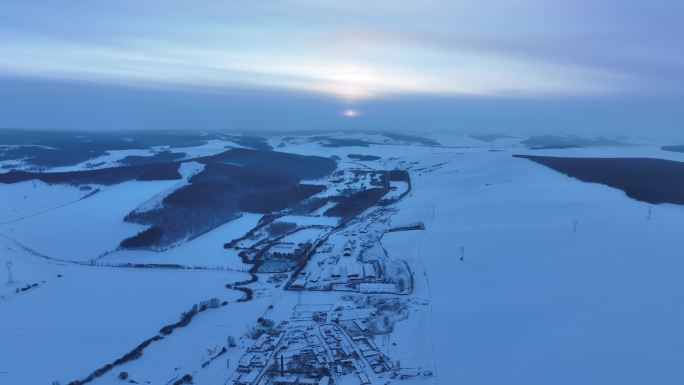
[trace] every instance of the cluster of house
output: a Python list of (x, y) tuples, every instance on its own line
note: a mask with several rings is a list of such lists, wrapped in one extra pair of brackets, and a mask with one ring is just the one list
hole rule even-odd
[(284, 333), (280, 332), (274, 335), (263, 333), (240, 359), (233, 380), (235, 385), (249, 385), (256, 384), (264, 373), (268, 364), (272, 357), (278, 344), (282, 338)]
[(261, 334), (239, 361), (236, 373), (233, 377), (233, 385), (330, 385), (332, 378), (344, 378), (358, 385), (369, 385), (378, 376), (392, 375), (394, 371), (390, 362), (381, 351), (367, 332), (367, 324), (375, 312), (372, 307), (338, 307), (333, 310), (332, 305), (298, 305), (289, 321), (282, 324), (280, 331)]
[(279, 376), (273, 377), (271, 381), (273, 385), (330, 385), (330, 379), (327, 375), (319, 379), (311, 378), (300, 377), (298, 376), (290, 375), (288, 376)]
[(349, 239), (345, 244), (343, 251), (343, 255), (346, 257), (347, 257), (351, 256), (354, 250), (356, 241), (353, 239)]
[(298, 259), (304, 255), (308, 251), (312, 244), (308, 242), (299, 243), (289, 242), (279, 242), (270, 247), (268, 252), (259, 268), (259, 273), (273, 273), (289, 271), (295, 267)]
[(332, 351), (335, 362), (335, 371), (340, 374), (352, 374), (358, 377), (361, 385), (365, 385), (370, 384), (370, 380), (364, 370), (363, 365), (360, 361), (360, 357), (354, 354), (356, 351), (351, 342), (344, 337), (338, 327), (334, 325), (330, 325), (323, 331), (324, 339)]
[(365, 263), (361, 264), (355, 263), (354, 264), (336, 265), (330, 269), (330, 278), (335, 279), (345, 278), (349, 281), (372, 280), (377, 279), (376, 267), (371, 263)]
[(392, 368), (391, 364), (381, 352), (377, 345), (372, 340), (365, 336), (358, 336), (353, 338), (353, 341), (361, 352), (363, 356), (368, 362), (373, 370), (376, 374), (383, 373), (391, 370)]
[[(379, 275), (378, 270), (375, 263), (357, 263), (352, 263), (337, 264), (320, 270), (322, 274), (312, 275), (311, 271), (302, 271), (292, 282), (288, 288), (298, 290), (308, 289), (317, 290), (331, 290), (335, 284), (341, 284), (345, 290), (354, 289), (364, 282), (369, 283), (376, 281)], [(392, 290), (388, 292), (395, 292), (394, 285), (392, 285)]]
[[(399, 261), (388, 258), (379, 241), (379, 236), (387, 227), (385, 219), (380, 213), (372, 217), (354, 225), (345, 231), (333, 234), (324, 244), (317, 248), (316, 252), (305, 268), (297, 273), (288, 285), (288, 289), (299, 290), (327, 290), (350, 291), (365, 293), (403, 293), (410, 284), (410, 274), (405, 265)], [(386, 273), (390, 270), (399, 272), (391, 276)]]
[(279, 242), (269, 248), (269, 254), (274, 257), (287, 257), (292, 258), (296, 256), (301, 255), (306, 252), (306, 251), (311, 244), (309, 242), (305, 242), (296, 244), (293, 242)]

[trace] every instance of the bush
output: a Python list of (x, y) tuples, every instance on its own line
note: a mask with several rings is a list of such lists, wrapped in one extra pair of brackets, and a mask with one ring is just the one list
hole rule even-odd
[(267, 318), (259, 317), (257, 320), (258, 324), (263, 327), (266, 328), (272, 328), (275, 324), (276, 323), (272, 320)]
[(193, 378), (191, 375), (187, 374), (186, 374), (172, 384), (174, 385), (193, 384)]

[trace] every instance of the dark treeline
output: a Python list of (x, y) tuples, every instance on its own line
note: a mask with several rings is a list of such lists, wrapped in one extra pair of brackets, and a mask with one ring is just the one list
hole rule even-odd
[(661, 149), (665, 151), (678, 152), (683, 152), (684, 154), (684, 145), (672, 145), (668, 146), (662, 146)]
[(375, 174), (377, 178), (371, 177), (371, 185), (380, 187), (374, 187), (357, 191), (353, 191), (347, 194), (330, 198), (331, 201), (337, 201), (336, 205), (328, 209), (324, 213), (325, 216), (340, 217), (344, 221), (348, 220), (361, 213), (370, 207), (378, 203), (381, 199), (389, 190), (389, 173), (373, 171), (369, 172), (365, 171), (356, 171), (359, 173), (366, 173)]
[(266, 229), (270, 237), (276, 237), (287, 233), (297, 228), (297, 224), (293, 222), (281, 221), (277, 221), (270, 224)]
[(177, 153), (169, 151), (162, 151), (150, 156), (129, 155), (119, 160), (118, 163), (125, 165), (135, 165), (155, 163), (164, 163), (173, 162), (184, 158), (188, 155), (180, 151)]
[(417, 136), (398, 133), (383, 133), (383, 136), (387, 137), (396, 141), (401, 142), (412, 144), (420, 144), (428, 146), (438, 146), (441, 144), (433, 139)]
[(470, 137), (484, 142), (491, 142), (495, 141), (499, 139), (508, 139), (513, 138), (512, 136), (500, 134), (472, 134), (474, 135), (470, 135)]
[(349, 159), (363, 161), (372, 161), (379, 160), (382, 158), (381, 157), (373, 155), (353, 154), (348, 154), (347, 156)]
[(394, 169), (388, 172), (388, 176), (390, 181), (402, 181), (408, 183), (408, 188), (401, 194), (393, 198), (385, 198), (380, 200), (379, 204), (385, 206), (396, 202), (402, 199), (409, 194), (412, 188), (410, 174), (405, 170)]
[(316, 156), (309, 156), (272, 151), (257, 150), (253, 150), (241, 148), (234, 148), (222, 153), (210, 156), (198, 158), (195, 160), (205, 163), (225, 163), (243, 166), (258, 166), (265, 167), (291, 175), (301, 179), (317, 179), (329, 174), (336, 169), (337, 165), (334, 159)]
[(272, 150), (271, 146), (267, 144), (266, 138), (250, 135), (235, 135), (216, 132), (210, 133), (195, 131), (161, 131), (147, 132), (143, 131), (99, 132), (67, 132), (0, 129), (0, 145), (10, 146), (0, 149), (0, 161), (13, 160), (20, 160), (40, 168), (74, 165), (104, 155), (113, 150), (130, 150), (135, 149), (144, 150), (159, 146), (167, 146), (173, 148), (192, 147), (204, 145), (210, 140), (225, 140), (258, 150)]
[(133, 180), (143, 181), (156, 180), (171, 180), (180, 179), (181, 175), (178, 171), (179, 163), (155, 163), (150, 164), (114, 167), (90, 170), (61, 172), (30, 172), (14, 170), (0, 175), (0, 183), (16, 183), (36, 179), (48, 183), (54, 184), (58, 183), (78, 185), (83, 184), (94, 184), (111, 185)]
[(389, 180), (394, 181), (403, 181), (409, 183), (410, 183), (410, 174), (405, 170), (394, 169), (389, 171)]
[[(0, 183), (13, 183), (35, 179), (50, 183), (62, 183), (78, 185), (95, 184), (111, 185), (131, 180), (161, 180), (182, 179), (178, 169), (182, 162), (196, 161), (204, 164), (204, 170), (190, 178), (186, 184), (163, 198), (161, 206), (148, 211), (133, 210), (123, 220), (149, 226), (149, 228), (121, 242), (120, 246), (124, 248), (143, 248), (152, 247), (163, 248), (185, 239), (191, 239), (236, 218), (243, 212), (267, 214), (279, 211), (299, 203), (324, 190), (326, 186), (299, 183), (303, 179), (316, 179), (328, 175), (338, 167), (334, 159), (315, 156), (307, 156), (263, 150), (253, 150), (241, 148), (234, 148), (215, 155), (162, 163), (146, 163), (149, 157), (127, 157), (127, 162), (140, 163), (134, 165), (66, 172), (35, 172), (13, 171), (0, 175)], [(165, 152), (152, 159), (173, 159), (184, 155)]]
[(528, 159), (585, 182), (599, 183), (622, 190), (631, 198), (653, 204), (667, 203), (684, 204), (684, 163), (669, 160), (645, 158), (578, 158), (514, 155), (515, 157)]
[(153, 244), (161, 239), (162, 233), (162, 229), (156, 226), (152, 226), (138, 233), (134, 236), (128, 238), (121, 242), (120, 246), (124, 248), (143, 248), (149, 245)]
[(339, 147), (368, 147), (369, 145), (375, 143), (360, 139), (348, 138), (339, 138), (327, 136), (317, 136), (309, 139), (311, 141), (320, 143), (323, 147), (330, 147), (334, 148)]
[(153, 226), (144, 232), (123, 241), (120, 247), (129, 248), (137, 248), (154, 246), (163, 247), (186, 238), (193, 238), (237, 217), (240, 212), (260, 213), (265, 214), (282, 210), (307, 198), (323, 190), (325, 186), (300, 184), (297, 177), (265, 167), (257, 166), (242, 167), (219, 163), (208, 163), (203, 171), (189, 179), (188, 184), (171, 193), (163, 199), (161, 207), (142, 212), (134, 211), (125, 216), (126, 221)]
[[(15, 183), (35, 179), (41, 180), (47, 183), (84, 184), (102, 184), (109, 185), (131, 180), (158, 180), (181, 179), (178, 169), (180, 162), (176, 161), (164, 162), (159, 160), (165, 158), (176, 158), (179, 154), (167, 153), (170, 155), (158, 155), (162, 158), (140, 160), (147, 157), (127, 157), (123, 158), (138, 164), (78, 171), (58, 172), (30, 172), (14, 170), (0, 175), (0, 183)], [(253, 150), (241, 148), (234, 148), (215, 155), (184, 160), (183, 162), (197, 161), (206, 164), (230, 164), (242, 166), (252, 166), (266, 168), (281, 172), (282, 176), (289, 176), (301, 179), (316, 179), (325, 176), (334, 171), (337, 165), (333, 159), (315, 156), (307, 156), (263, 150)]]
[(387, 188), (373, 188), (369, 189), (361, 190), (350, 195), (337, 198), (338, 202), (336, 205), (325, 211), (324, 216), (342, 217), (345, 221), (361, 213), (370, 207), (378, 203), (382, 196), (387, 192)]
[(581, 147), (606, 146), (623, 146), (627, 144), (616, 140), (604, 138), (586, 138), (575, 136), (545, 135), (537, 135), (524, 140), (521, 143), (532, 149), (561, 149)]

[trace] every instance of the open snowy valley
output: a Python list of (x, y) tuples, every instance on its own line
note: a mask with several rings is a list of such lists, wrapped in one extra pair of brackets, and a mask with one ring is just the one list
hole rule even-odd
[(117, 133), (87, 141), (99, 144), (91, 152), (74, 153), (64, 137), (19, 138), (16, 143), (0, 143), (0, 347), (0, 384), (22, 385), (143, 384), (158, 385), (441, 384), (573, 385), (577, 384), (666, 385), (684, 383), (683, 289), (684, 153), (660, 143), (603, 141), (568, 137), (473, 136), (453, 133), (432, 133), (422, 137), (374, 132), (272, 134), (264, 137), (216, 134), (169, 134), (151, 142), (135, 133)]

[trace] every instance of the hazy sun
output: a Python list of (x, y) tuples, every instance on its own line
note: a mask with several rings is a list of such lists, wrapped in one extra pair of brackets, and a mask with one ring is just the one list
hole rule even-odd
[(350, 118), (357, 117), (359, 113), (358, 112), (358, 111), (352, 109), (348, 109), (344, 111), (343, 115), (346, 117)]

